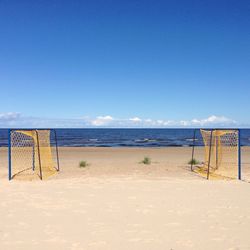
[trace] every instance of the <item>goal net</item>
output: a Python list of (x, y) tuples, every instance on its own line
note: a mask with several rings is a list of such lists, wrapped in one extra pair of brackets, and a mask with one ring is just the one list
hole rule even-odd
[(15, 178), (30, 179), (38, 178), (43, 179), (47, 178), (55, 174), (59, 170), (58, 153), (56, 137), (56, 132), (53, 130), (10, 130), (10, 137), (9, 150), (10, 154), (9, 171), (9, 179)]
[(239, 134), (238, 130), (219, 130), (215, 129), (207, 130), (201, 129), (201, 134), (203, 139), (205, 150), (205, 160), (203, 164), (199, 169), (199, 172), (204, 174), (208, 177), (216, 177), (233, 178), (237, 178), (238, 174), (238, 168), (239, 146)]

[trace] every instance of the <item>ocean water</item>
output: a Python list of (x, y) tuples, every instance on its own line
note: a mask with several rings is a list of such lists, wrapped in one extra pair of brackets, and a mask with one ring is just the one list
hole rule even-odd
[[(90, 147), (167, 147), (174, 146), (179, 147), (192, 146), (193, 140), (194, 129), (56, 129), (58, 140), (58, 145), (62, 146), (83, 147), (81, 146)], [(250, 146), (250, 129), (241, 129), (241, 144), (244, 146)], [(8, 129), (0, 129), (0, 146), (8, 146)], [(196, 145), (203, 145), (201, 135), (198, 130), (196, 141), (195, 140)]]

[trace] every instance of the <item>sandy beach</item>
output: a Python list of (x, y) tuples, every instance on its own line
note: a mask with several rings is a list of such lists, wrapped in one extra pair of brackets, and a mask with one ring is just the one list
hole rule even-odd
[(0, 250), (250, 250), (250, 117), (248, 109), (250, 101), (250, 1), (146, 1), (140, 0), (112, 1), (36, 1), (0, 0), (0, 25), (1, 31), (0, 66)]
[[(191, 149), (187, 147), (163, 148), (60, 148), (60, 162), (61, 170), (59, 174), (45, 181), (29, 181), (7, 180), (7, 148), (0, 148), (0, 187), (1, 193), (0, 210), (1, 214), (0, 241), (0, 249), (107, 249), (146, 249), (150, 250), (181, 249), (250, 249), (249, 229), (250, 225), (250, 202), (248, 198), (250, 194), (250, 183), (235, 180), (231, 181), (220, 180), (216, 181), (208, 181), (195, 173), (191, 172), (187, 163), (191, 157)], [(144, 156), (151, 157), (152, 165), (145, 165), (140, 163)], [(196, 158), (202, 160), (203, 148), (196, 148)], [(79, 168), (79, 163), (83, 159), (90, 164), (85, 168)], [(243, 148), (243, 154), (247, 155), (250, 151), (249, 148)], [(247, 167), (247, 157), (243, 165)]]

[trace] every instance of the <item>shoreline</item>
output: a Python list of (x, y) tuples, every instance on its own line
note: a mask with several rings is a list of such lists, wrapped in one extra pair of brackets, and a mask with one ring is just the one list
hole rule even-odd
[[(192, 148), (190, 147), (139, 147), (58, 147), (59, 153), (60, 170), (58, 174), (49, 178), (50, 180), (57, 179), (78, 178), (99, 177), (103, 178), (106, 177), (146, 178), (179, 178), (184, 180), (187, 179), (200, 179), (201, 177), (190, 171), (190, 165), (187, 163), (190, 161), (192, 154)], [(2, 147), (0, 150), (0, 157), (1, 161), (0, 168), (0, 179), (7, 179), (8, 173), (8, 149)], [(250, 173), (250, 163), (247, 156), (250, 155), (250, 147), (242, 147), (242, 154), (243, 158), (242, 163), (244, 176), (246, 168)], [(202, 163), (204, 160), (204, 147), (195, 147), (195, 158)], [(141, 163), (144, 157), (149, 157), (151, 161), (151, 165), (146, 165)], [(80, 168), (78, 164), (82, 161), (86, 161), (87, 165), (85, 168)]]

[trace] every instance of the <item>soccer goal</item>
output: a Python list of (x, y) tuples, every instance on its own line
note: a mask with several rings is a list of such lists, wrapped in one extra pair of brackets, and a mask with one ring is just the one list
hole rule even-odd
[[(241, 179), (241, 156), (240, 133), (240, 129), (200, 129), (200, 132), (204, 147), (204, 161), (196, 166), (193, 166), (195, 157), (194, 152), (195, 142), (196, 142), (194, 133), (194, 142), (192, 155), (191, 170), (195, 171), (200, 174), (206, 176), (207, 179), (211, 178), (220, 178)], [(194, 132), (197, 133), (197, 131)]]
[(9, 129), (9, 180), (14, 178), (29, 179), (40, 178), (41, 180), (49, 177), (53, 175), (59, 171), (59, 161), (57, 141), (57, 135), (55, 130), (51, 129)]

